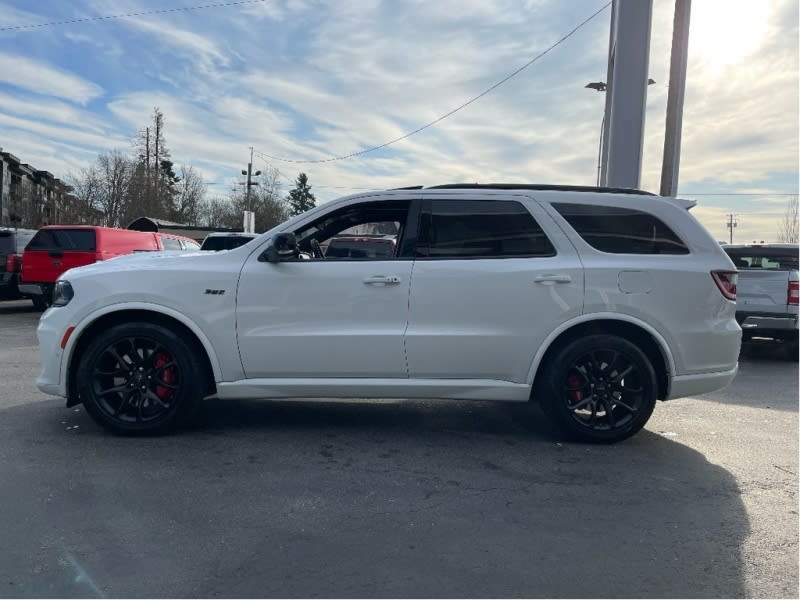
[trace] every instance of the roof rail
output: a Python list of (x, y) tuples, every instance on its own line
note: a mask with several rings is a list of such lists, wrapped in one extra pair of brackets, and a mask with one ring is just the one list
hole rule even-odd
[(449, 184), (429, 186), (423, 189), (489, 189), (512, 190), (568, 191), (585, 192), (631, 194), (655, 196), (655, 194), (643, 190), (628, 188), (604, 187), (548, 184), (528, 184), (506, 183), (491, 183), (487, 184), (469, 183), (462, 183), (458, 184)]

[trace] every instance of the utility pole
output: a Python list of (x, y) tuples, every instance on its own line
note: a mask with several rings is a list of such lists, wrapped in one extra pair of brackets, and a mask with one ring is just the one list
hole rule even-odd
[(733, 244), (733, 230), (737, 227), (738, 223), (735, 219), (735, 214), (728, 214), (728, 222), (726, 225), (730, 232), (729, 237), (729, 243)]
[(246, 175), (247, 179), (245, 183), (245, 203), (246, 209), (244, 215), (244, 231), (252, 233), (254, 232), (254, 221), (253, 212), (251, 211), (250, 196), (250, 187), (258, 185), (258, 182), (252, 182), (252, 175), (259, 176), (261, 173), (260, 169), (254, 173), (252, 172), (253, 148), (251, 145), (250, 150), (250, 161), (247, 166), (247, 170), (241, 170), (242, 175)]

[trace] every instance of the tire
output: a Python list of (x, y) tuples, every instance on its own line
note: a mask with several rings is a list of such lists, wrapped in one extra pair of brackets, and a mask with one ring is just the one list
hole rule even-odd
[(571, 341), (556, 352), (544, 367), (536, 392), (543, 411), (564, 434), (577, 441), (600, 443), (611, 443), (623, 440), (637, 433), (649, 419), (654, 409), (657, 396), (657, 379), (651, 362), (639, 348), (626, 339), (611, 335), (591, 335)]
[(158, 324), (134, 322), (114, 326), (98, 335), (89, 344), (79, 359), (77, 374), (77, 388), (80, 400), (90, 415), (101, 425), (114, 433), (128, 435), (153, 435), (167, 433), (188, 420), (202, 397), (202, 368), (195, 348), (186, 342), (172, 329)]
[(42, 296), (36, 295), (38, 296), (32, 296), (31, 298), (33, 305), (36, 309), (40, 311), (44, 311), (51, 306), (51, 302), (48, 297), (43, 295)]

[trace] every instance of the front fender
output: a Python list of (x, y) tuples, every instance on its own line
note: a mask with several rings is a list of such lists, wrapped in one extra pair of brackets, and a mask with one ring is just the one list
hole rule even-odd
[(69, 338), (61, 355), (60, 374), (63, 395), (67, 394), (67, 369), (76, 348), (82, 336), (91, 325), (104, 316), (118, 312), (135, 310), (161, 314), (177, 321), (188, 328), (198, 339), (208, 357), (212, 370), (215, 382), (222, 381), (222, 372), (219, 360), (214, 348), (205, 332), (193, 321), (185, 315), (171, 308), (154, 303), (144, 302), (120, 302), (101, 307), (84, 316), (78, 323)]

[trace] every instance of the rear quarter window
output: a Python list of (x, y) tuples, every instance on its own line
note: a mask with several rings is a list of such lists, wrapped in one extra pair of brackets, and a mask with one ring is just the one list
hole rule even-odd
[(568, 223), (584, 241), (594, 248), (603, 252), (619, 254), (665, 254), (678, 255), (689, 254), (689, 249), (673, 230), (657, 217), (647, 212), (620, 207), (564, 203), (552, 203), (553, 207)]

